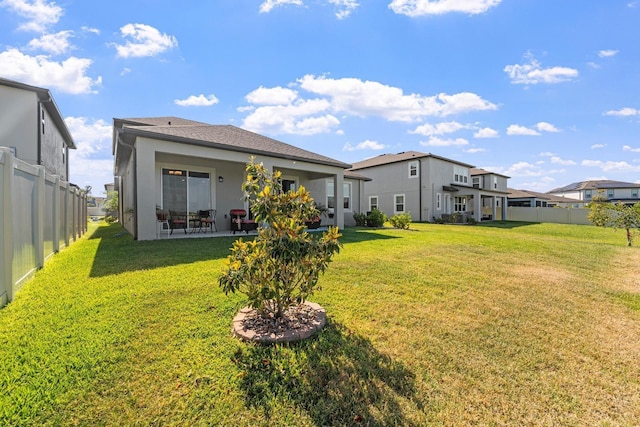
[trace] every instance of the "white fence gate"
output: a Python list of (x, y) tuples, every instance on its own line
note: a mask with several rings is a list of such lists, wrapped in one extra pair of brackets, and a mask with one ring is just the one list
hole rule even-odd
[(43, 167), (31, 165), (15, 158), (8, 147), (0, 147), (0, 307), (11, 301), (22, 286), (37, 270), (43, 267), (46, 259), (84, 234), (87, 229), (87, 204), (85, 192), (55, 176), (48, 175)]

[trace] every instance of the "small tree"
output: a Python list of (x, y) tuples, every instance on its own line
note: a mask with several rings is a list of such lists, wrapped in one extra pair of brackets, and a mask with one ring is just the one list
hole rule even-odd
[(620, 203), (614, 204), (607, 202), (605, 198), (600, 196), (595, 196), (590, 205), (590, 210), (588, 217), (591, 223), (597, 226), (618, 229), (625, 229), (628, 246), (632, 246), (632, 242), (635, 235), (639, 234), (640, 222), (640, 203), (631, 206)]
[(280, 172), (269, 173), (263, 165), (256, 163), (252, 157), (246, 168), (247, 178), (242, 187), (246, 200), (251, 200), (251, 210), (256, 221), (261, 224), (256, 238), (250, 241), (238, 240), (233, 243), (226, 269), (219, 278), (219, 283), (226, 294), (238, 291), (248, 296), (250, 307), (257, 309), (262, 316), (282, 317), (287, 308), (305, 301), (316, 290), (320, 273), (325, 271), (334, 254), (338, 252), (341, 245), (338, 241), (340, 235), (336, 227), (331, 227), (319, 238), (314, 238), (307, 233), (304, 224), (305, 220), (316, 217), (318, 213), (314, 200), (302, 185), (295, 191), (283, 192)]
[(104, 208), (107, 216), (111, 216), (118, 211), (119, 205), (119, 195), (117, 191), (108, 191), (107, 194), (107, 200), (105, 201)]

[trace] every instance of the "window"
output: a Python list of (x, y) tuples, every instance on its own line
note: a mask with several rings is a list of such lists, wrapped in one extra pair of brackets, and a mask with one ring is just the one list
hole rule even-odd
[(631, 192), (631, 196), (634, 198), (638, 198), (638, 189), (632, 189)]
[[(343, 183), (343, 208), (348, 211), (352, 210), (351, 209), (351, 183)], [(334, 184), (332, 180), (327, 181), (327, 209), (334, 209), (335, 205)]]
[(202, 172), (162, 168), (162, 199), (163, 209), (181, 212), (195, 212), (200, 209), (207, 209), (211, 207), (211, 190), (210, 173)]
[(462, 183), (464, 184), (468, 183), (468, 169), (464, 167), (458, 166), (454, 166), (454, 182), (458, 183)]
[(607, 198), (609, 198), (609, 199), (614, 197), (614, 189), (608, 189), (607, 192)]
[(590, 200), (592, 197), (592, 190), (585, 190), (585, 198), (586, 200)]
[(497, 177), (495, 176), (493, 176), (493, 181), (494, 189), (497, 189)]
[(474, 177), (472, 183), (474, 188), (480, 188), (480, 177)]
[(457, 212), (464, 212), (467, 210), (466, 201), (466, 197), (455, 197), (454, 200), (454, 211)]
[(418, 166), (418, 161), (413, 161), (409, 163), (409, 178), (414, 178), (419, 176), (418, 171), (419, 171)]
[(440, 211), (441, 209), (441, 193), (437, 193), (436, 196), (436, 210)]
[(369, 199), (369, 211), (371, 211), (374, 209), (379, 209), (378, 201), (378, 197), (376, 196), (370, 196)]
[(404, 213), (405, 209), (405, 195), (403, 194), (401, 195), (394, 195), (394, 213)]
[(42, 133), (44, 136), (45, 132), (45, 114), (43, 109), (41, 109), (41, 127)]

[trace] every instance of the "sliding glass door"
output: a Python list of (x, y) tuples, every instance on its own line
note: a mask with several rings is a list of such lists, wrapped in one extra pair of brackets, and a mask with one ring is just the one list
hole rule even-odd
[(211, 185), (210, 174), (207, 172), (162, 168), (162, 209), (183, 212), (197, 213), (198, 210), (204, 210), (212, 208), (211, 203)]

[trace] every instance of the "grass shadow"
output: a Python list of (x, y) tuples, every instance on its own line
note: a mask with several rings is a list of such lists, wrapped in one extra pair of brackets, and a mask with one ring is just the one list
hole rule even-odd
[(343, 237), (339, 240), (343, 243), (356, 243), (375, 240), (379, 240), (396, 239), (401, 238), (396, 236), (391, 236), (379, 233), (374, 230), (386, 230), (382, 229), (354, 227), (349, 227), (342, 230), (342, 235)]
[(231, 246), (236, 237), (226, 237), (202, 239), (181, 239), (146, 241), (135, 241), (124, 229), (119, 223), (99, 226), (88, 239), (100, 239), (90, 274), (91, 277), (99, 277), (131, 271), (137, 271), (223, 258), (229, 255)]
[(481, 227), (491, 228), (510, 229), (538, 224), (540, 223), (535, 222), (512, 221), (490, 221), (486, 222), (481, 222), (476, 224), (476, 226)]
[(349, 331), (342, 325), (331, 322), (314, 338), (293, 345), (249, 346), (236, 352), (232, 360), (241, 372), (241, 388), (248, 408), (261, 410), (267, 422), (272, 417), (281, 419), (282, 415), (275, 412), (294, 409), (308, 415), (315, 425), (416, 425), (405, 417), (402, 408), (412, 407), (411, 411), (422, 410), (423, 404), (416, 390), (415, 374), (400, 363), (377, 351), (370, 341)]

